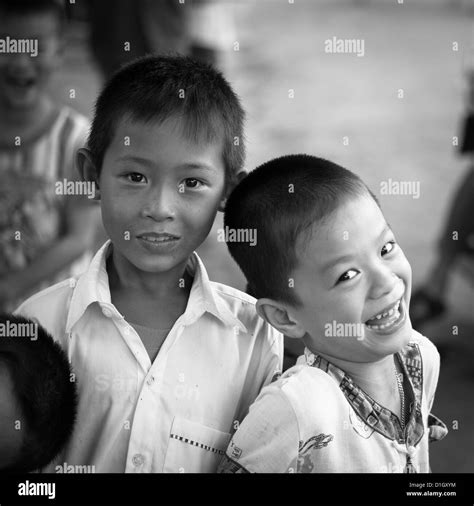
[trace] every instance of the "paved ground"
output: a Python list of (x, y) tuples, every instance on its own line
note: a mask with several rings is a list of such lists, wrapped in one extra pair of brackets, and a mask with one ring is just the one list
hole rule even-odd
[[(464, 72), (469, 47), (474, 61), (473, 40), (468, 39), (474, 23), (462, 1), (407, 0), (401, 5), (394, 0), (354, 1), (269, 0), (249, 0), (236, 5), (229, 3), (235, 15), (236, 38), (241, 50), (228, 52), (221, 64), (242, 98), (248, 113), (248, 167), (252, 168), (269, 158), (286, 153), (308, 152), (329, 158), (358, 172), (377, 194), (381, 183), (389, 179), (420, 182), (420, 199), (409, 196), (380, 196), (384, 210), (412, 265), (415, 284), (424, 278), (435, 253), (435, 240), (452, 193), (466, 168), (466, 162), (458, 157), (452, 147), (452, 137), (458, 134), (463, 108), (465, 88)], [(444, 320), (426, 328), (425, 333), (443, 350), (443, 361), (435, 412), (452, 428), (449, 437), (432, 448), (432, 467), (435, 472), (474, 472), (474, 407), (472, 390), (474, 386), (474, 318), (474, 276), (463, 276), (459, 272), (454, 275), (449, 300), (453, 309)], [(76, 88), (77, 94), (73, 106), (89, 115), (100, 82), (84, 49), (84, 29), (75, 27), (66, 54), (65, 70), (56, 81), (57, 94), (67, 101), (68, 88)], [(213, 279), (244, 288), (244, 278), (228, 256), (224, 245), (216, 241), (216, 228), (222, 224), (219, 219), (201, 251)], [(325, 40), (335, 37), (343, 39), (364, 39), (364, 57), (347, 54), (328, 54), (324, 52)], [(452, 324), (460, 327), (459, 336), (452, 336)], [(460, 52), (452, 51), (453, 41), (459, 42)], [(342, 142), (345, 135), (350, 140), (347, 146)], [(403, 89), (404, 98), (398, 98), (399, 89)], [(289, 89), (294, 90), (294, 98), (289, 98)]]

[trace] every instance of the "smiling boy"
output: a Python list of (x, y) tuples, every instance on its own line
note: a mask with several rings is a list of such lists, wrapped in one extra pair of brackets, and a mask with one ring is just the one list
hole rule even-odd
[(94, 181), (101, 205), (103, 222), (110, 239), (97, 254), (85, 274), (39, 293), (21, 306), (17, 312), (36, 317), (64, 347), (80, 380), (78, 421), (72, 439), (61, 458), (72, 465), (94, 465), (97, 472), (214, 472), (231, 436), (261, 389), (282, 366), (282, 336), (256, 315), (255, 299), (237, 290), (209, 280), (203, 264), (194, 251), (210, 232), (217, 211), (223, 208), (228, 193), (243, 174), (243, 109), (227, 81), (216, 70), (184, 57), (146, 57), (122, 68), (107, 84), (98, 99), (87, 148), (78, 152), (78, 164), (85, 180)]
[[(259, 242), (252, 251), (246, 244), (228, 243), (229, 250), (245, 274), (256, 297), (259, 314), (288, 337), (302, 340), (306, 346), (304, 358), (277, 381), (263, 390), (233, 438), (220, 467), (221, 472), (424, 472), (429, 471), (428, 440), (444, 437), (446, 427), (430, 413), (439, 373), (439, 355), (431, 342), (412, 329), (408, 313), (411, 290), (411, 268), (373, 195), (355, 174), (329, 161), (305, 155), (292, 155), (273, 160), (259, 167), (237, 186), (226, 204), (225, 225), (233, 229), (250, 228), (258, 230)], [(271, 253), (271, 267), (265, 261)]]

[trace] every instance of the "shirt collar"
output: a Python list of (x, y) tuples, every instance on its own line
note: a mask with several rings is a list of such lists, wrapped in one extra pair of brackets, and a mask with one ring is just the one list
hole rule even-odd
[[(353, 381), (351, 377), (338, 367), (320, 356), (313, 353), (306, 347), (304, 353), (304, 360), (307, 365), (321, 369), (334, 379), (347, 400), (366, 424), (389, 439), (403, 439), (403, 431), (398, 420), (392, 412), (379, 404)], [(407, 347), (400, 352), (396, 356), (407, 378), (415, 404), (410, 410), (407, 425), (407, 443), (414, 447), (421, 440), (424, 430), (421, 409), (423, 382), (422, 377), (421, 354), (418, 346), (414, 343), (410, 343)]]
[(217, 318), (225, 325), (239, 328), (242, 332), (248, 333), (247, 329), (243, 323), (237, 318), (234, 315), (222, 298), (218, 296), (209, 279), (206, 268), (197, 253), (194, 252), (190, 258), (187, 267), (189, 273), (194, 276), (194, 280), (185, 314), (185, 318), (187, 316), (189, 307), (191, 310), (189, 323), (201, 316), (204, 312), (208, 312)]
[(92, 260), (88, 268), (79, 278), (73, 292), (66, 324), (66, 332), (69, 333), (73, 327), (85, 312), (89, 305), (95, 302), (107, 306), (112, 306), (108, 276), (106, 269), (106, 261), (111, 249), (111, 243), (109, 239), (98, 251)]
[[(86, 272), (82, 274), (78, 280), (72, 296), (66, 326), (66, 332), (69, 333), (73, 327), (87, 310), (88, 306), (96, 302), (103, 308), (105, 307), (112, 311), (118, 312), (112, 304), (108, 276), (106, 268), (106, 261), (112, 250), (112, 244), (109, 239), (99, 250), (92, 260)], [(195, 322), (207, 311), (222, 322), (226, 326), (235, 327), (247, 334), (246, 326), (235, 316), (221, 297), (217, 294), (210, 281), (205, 266), (195, 251), (189, 259), (187, 270), (194, 278), (187, 306), (185, 312), (182, 316), (184, 325), (189, 325)]]

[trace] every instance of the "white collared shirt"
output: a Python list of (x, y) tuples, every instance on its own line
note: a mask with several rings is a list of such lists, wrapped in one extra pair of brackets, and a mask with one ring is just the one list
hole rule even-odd
[(185, 312), (178, 318), (153, 363), (137, 333), (112, 304), (105, 261), (111, 244), (107, 242), (94, 257), (88, 270), (79, 277), (66, 280), (36, 294), (21, 305), (16, 313), (35, 319), (49, 331), (67, 353), (74, 371), (79, 393), (78, 415), (72, 438), (60, 456), (43, 471), (56, 472), (60, 466), (87, 466), (96, 472), (215, 472), (231, 436), (245, 416), (260, 391), (282, 367), (283, 337), (256, 314), (254, 298), (228, 286), (209, 281), (205, 267), (195, 252), (188, 266), (195, 276)]

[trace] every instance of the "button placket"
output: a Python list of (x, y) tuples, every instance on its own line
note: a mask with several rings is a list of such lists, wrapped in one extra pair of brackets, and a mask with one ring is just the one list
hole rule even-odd
[[(181, 324), (175, 329), (174, 334), (168, 335), (156, 360), (152, 363), (145, 380), (139, 393), (129, 447), (129, 451), (133, 454), (131, 462), (135, 470), (140, 471), (140, 466), (145, 465), (145, 458), (142, 452), (144, 448), (140, 442), (146, 427), (155, 426), (158, 422), (156, 415), (163, 406), (163, 399), (161, 395), (156, 394), (162, 384), (162, 380), (165, 372), (169, 351), (183, 333), (184, 325)], [(171, 341), (166, 342), (171, 336)], [(149, 406), (153, 406), (152, 410)], [(166, 348), (163, 347), (168, 344)]]
[(152, 375), (151, 374), (147, 380), (147, 385), (149, 386), (153, 385), (153, 384), (155, 381), (155, 377)]

